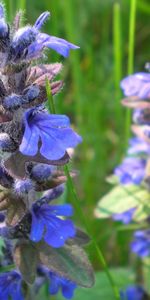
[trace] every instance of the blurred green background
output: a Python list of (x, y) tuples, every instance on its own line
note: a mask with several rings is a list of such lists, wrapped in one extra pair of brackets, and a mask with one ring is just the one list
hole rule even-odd
[[(61, 75), (65, 83), (63, 91), (55, 98), (57, 113), (63, 113), (69, 115), (73, 124), (77, 131), (83, 138), (83, 143), (77, 148), (73, 164), (74, 168), (79, 170), (79, 175), (75, 182), (78, 193), (81, 200), (80, 204), (89, 223), (95, 237), (105, 256), (107, 262), (109, 266), (127, 265), (129, 263), (128, 244), (130, 237), (130, 232), (119, 230), (120, 226), (111, 221), (103, 221), (94, 219), (94, 209), (96, 204), (100, 197), (106, 193), (110, 188), (106, 181), (106, 177), (113, 172), (114, 167), (119, 163), (125, 152), (127, 142), (127, 133), (129, 129), (129, 124), (128, 117), (125, 111), (121, 106), (120, 100), (122, 96), (119, 86), (119, 81), (130, 72), (133, 66), (131, 57), (131, 62), (129, 62), (129, 37), (131, 0), (125, 0), (120, 1), (106, 0), (44, 0), (40, 1), (35, 0), (9, 1), (3, 1), (6, 5), (9, 11), (9, 16), (12, 20), (16, 8), (20, 8), (20, 4), (25, 10), (25, 16), (24, 21), (28, 23), (33, 24), (38, 16), (44, 11), (47, 10), (51, 12), (51, 18), (44, 26), (43, 30), (49, 34), (64, 38), (80, 46), (80, 50), (76, 51), (72, 51), (68, 59), (64, 59), (51, 50), (47, 60), (52, 62), (61, 61), (65, 64)], [(150, 8), (150, 4), (149, 0), (137, 0), (136, 11), (135, 45), (134, 66), (134, 71), (139, 71), (144, 70), (145, 63), (150, 60), (149, 45), (150, 32), (149, 28)], [(100, 269), (93, 247), (89, 245), (87, 249), (95, 269)], [(77, 224), (82, 223), (77, 214), (75, 214)], [(66, 200), (71, 202), (71, 196), (68, 191)]]

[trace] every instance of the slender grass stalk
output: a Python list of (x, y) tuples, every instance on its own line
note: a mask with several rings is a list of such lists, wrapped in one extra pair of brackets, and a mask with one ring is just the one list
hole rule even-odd
[(15, 13), (16, 8), (15, 1), (11, 0), (5, 0), (4, 2), (6, 6), (6, 8), (8, 20), (10, 23), (12, 21)]
[(116, 121), (117, 119), (120, 125), (122, 108), (120, 102), (121, 93), (120, 86), (120, 81), (122, 78), (122, 57), (121, 38), (121, 15), (120, 4), (118, 3), (114, 3), (113, 10), (113, 37), (114, 55), (114, 79), (116, 95), (115, 94), (116, 104)]
[[(113, 35), (114, 53), (114, 66), (115, 84), (115, 88), (119, 95), (121, 94), (120, 91), (120, 81), (122, 77), (122, 56), (121, 37), (121, 14), (120, 5), (119, 3), (115, 3), (113, 9)], [(117, 103), (117, 109), (121, 107), (119, 103), (119, 106), (117, 101)]]
[(143, 260), (142, 269), (143, 273), (144, 285), (146, 292), (147, 290), (148, 295), (150, 295), (150, 283), (149, 285), (150, 279), (150, 259), (149, 257), (145, 257)]
[[(128, 56), (128, 75), (132, 74), (134, 70), (134, 54), (135, 36), (135, 30), (136, 14), (137, 0), (130, 0), (130, 12), (129, 29), (129, 39)], [(126, 145), (128, 144), (128, 140), (130, 136), (130, 132), (131, 118), (131, 112), (128, 108), (126, 111), (126, 125), (125, 130), (126, 136), (125, 134), (126, 140)]]
[[(72, 73), (74, 85), (75, 104), (77, 123), (78, 121), (79, 127), (82, 123), (82, 105), (83, 105), (80, 99), (83, 98), (83, 78), (81, 74), (80, 63), (79, 55), (78, 51), (73, 52), (75, 53), (72, 52), (71, 57), (71, 61), (70, 59), (72, 69)], [(75, 22), (75, 8), (74, 1), (66, 1), (64, 2), (66, 3), (62, 2), (62, 10), (64, 17), (64, 22), (66, 33), (67, 39), (70, 41), (74, 41), (72, 42), (77, 43), (76, 33), (77, 31), (77, 25)], [(78, 34), (78, 40), (79, 38), (79, 32)]]
[(26, 7), (26, 0), (17, 0), (17, 9), (22, 9), (20, 10), (25, 11)]
[[(96, 241), (93, 237), (91, 229), (87, 222), (83, 212), (80, 206), (80, 200), (76, 192), (76, 190), (74, 186), (74, 184), (70, 175), (69, 169), (67, 165), (64, 166), (64, 171), (66, 176), (68, 180), (68, 185), (73, 197), (72, 200), (74, 206), (77, 212), (79, 217), (88, 233), (91, 237), (92, 242), (95, 249), (96, 255), (97, 253), (97, 258), (104, 270), (112, 287), (114, 294), (116, 300), (120, 300), (120, 296), (119, 291), (108, 268), (107, 264), (103, 255), (102, 252), (98, 246)], [(51, 113), (55, 114), (56, 113), (52, 95), (51, 92), (50, 84), (47, 78), (46, 80), (46, 88), (48, 100), (48, 107)]]

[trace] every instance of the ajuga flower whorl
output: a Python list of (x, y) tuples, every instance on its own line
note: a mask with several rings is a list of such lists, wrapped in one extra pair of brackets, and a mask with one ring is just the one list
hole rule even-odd
[[(83, 250), (79, 245), (83, 245), (89, 240), (85, 233), (75, 227), (72, 221), (67, 218), (73, 215), (73, 207), (68, 204), (55, 205), (50, 203), (63, 193), (66, 177), (63, 171), (59, 166), (66, 164), (70, 160), (68, 149), (76, 147), (82, 140), (80, 136), (70, 128), (70, 119), (64, 115), (50, 114), (45, 105), (47, 100), (46, 81), (50, 84), (52, 96), (58, 93), (62, 89), (63, 83), (60, 79), (56, 82), (55, 78), (62, 69), (62, 63), (42, 64), (42, 59), (45, 55), (45, 48), (53, 49), (66, 58), (69, 54), (70, 49), (77, 49), (78, 47), (62, 39), (40, 32), (42, 26), (49, 16), (49, 12), (42, 13), (33, 26), (20, 27), (21, 12), (17, 13), (12, 27), (8, 25), (5, 19), (4, 8), (0, 3), (0, 188), (0, 207), (1, 221), (0, 234), (4, 239), (6, 245), (3, 252), (5, 262), (12, 265), (14, 263), (17, 270), (12, 271), (1, 276), (2, 282), (0, 289), (0, 294), (4, 297), (10, 297), (15, 300), (24, 298), (26, 292), (20, 284), (24, 281), (28, 284), (34, 283), (38, 268), (45, 265), (49, 268), (50, 280), (60, 277), (56, 293), (61, 285), (64, 297), (70, 299), (77, 284), (89, 287), (93, 284), (93, 273), (92, 268)], [(49, 291), (53, 291), (54, 281)], [(12, 292), (16, 286), (16, 293)], [(7, 289), (4, 285), (8, 282)], [(72, 171), (71, 176), (76, 174)], [(37, 63), (40, 57), (40, 64)], [(8, 259), (7, 251), (10, 255)]]

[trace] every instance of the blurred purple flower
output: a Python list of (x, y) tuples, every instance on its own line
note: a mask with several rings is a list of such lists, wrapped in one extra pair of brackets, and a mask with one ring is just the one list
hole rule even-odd
[(125, 78), (121, 81), (121, 87), (123, 90), (125, 96), (137, 96), (142, 99), (146, 98), (150, 96), (150, 75), (149, 73), (139, 72), (141, 73), (136, 73)]
[(139, 125), (150, 125), (150, 111), (146, 109), (134, 109), (133, 114), (133, 122)]
[(128, 286), (130, 287), (126, 287), (128, 288), (124, 291), (121, 290), (120, 294), (121, 298), (121, 300), (142, 300), (145, 294), (145, 293), (142, 287), (138, 286)]
[(134, 184), (139, 185), (142, 181), (145, 175), (146, 160), (144, 159), (133, 157), (128, 157), (123, 160), (122, 164), (117, 167), (114, 172), (117, 177), (118, 175), (121, 184), (125, 185), (128, 184)]
[(45, 241), (45, 242), (51, 246), (55, 248), (58, 248), (64, 245), (65, 241), (69, 238), (73, 238), (75, 235), (76, 231), (72, 221), (70, 220), (65, 220), (59, 217), (65, 216), (66, 217), (73, 215), (73, 210), (72, 206), (68, 204), (60, 205), (49, 205), (45, 204), (41, 206), (35, 203), (32, 207), (32, 221), (31, 228), (30, 239), (35, 242), (39, 242), (43, 237)]
[(34, 113), (34, 108), (26, 112), (24, 116), (25, 131), (23, 137), (22, 142), (19, 149), (25, 155), (34, 156), (37, 154), (39, 146), (39, 141), (41, 141), (40, 152), (45, 158), (52, 160), (58, 160), (64, 156), (67, 148), (73, 148), (82, 141), (81, 137), (73, 131), (70, 127), (70, 122), (68, 117), (64, 115), (52, 115), (42, 112)]
[(136, 208), (133, 208), (129, 209), (129, 210), (122, 213), (114, 214), (112, 217), (113, 220), (117, 221), (121, 221), (125, 224), (129, 224), (132, 220), (132, 218)]
[(142, 257), (149, 256), (150, 254), (150, 230), (139, 230), (141, 231), (136, 231), (134, 234), (134, 239), (132, 243), (131, 244), (131, 250), (139, 256)]
[(129, 140), (129, 145), (128, 154), (132, 155), (133, 154), (137, 154), (141, 153), (146, 154), (150, 154), (150, 144), (137, 137), (133, 137), (133, 138)]
[(77, 285), (69, 280), (64, 278), (57, 275), (52, 272), (49, 272), (50, 284), (49, 291), (51, 295), (53, 295), (57, 294), (59, 290), (61, 290), (63, 297), (67, 299), (71, 299), (73, 297), (75, 288), (77, 288)]
[(20, 274), (16, 271), (12, 271), (10, 272), (4, 273), (0, 275), (0, 299), (7, 300), (8, 300), (10, 296), (12, 300), (22, 300), (24, 299), (22, 294), (21, 287), (21, 278)]
[(40, 30), (44, 23), (50, 15), (49, 12), (43, 12), (39, 17), (35, 23), (33, 27), (29, 26), (24, 27), (18, 30), (14, 36), (12, 42), (11, 47), (11, 51), (16, 58), (24, 57), (24, 56), (28, 59), (30, 59), (35, 58), (40, 56), (44, 48), (50, 48), (54, 50), (63, 56), (66, 57), (69, 55), (70, 49), (78, 49), (79, 47), (63, 39), (48, 35), (49, 34), (40, 33), (39, 29)]

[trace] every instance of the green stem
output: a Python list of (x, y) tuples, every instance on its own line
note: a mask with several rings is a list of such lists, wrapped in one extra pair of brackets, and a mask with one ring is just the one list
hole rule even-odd
[[(92, 232), (90, 227), (87, 222), (82, 210), (80, 206), (80, 199), (79, 199), (70, 174), (69, 169), (67, 165), (64, 166), (64, 171), (68, 180), (68, 185), (73, 196), (73, 204), (77, 212), (79, 217), (88, 233), (92, 238), (91, 239), (97, 255), (98, 260), (102, 266), (107, 276), (112, 287), (114, 293), (115, 299), (120, 300), (120, 296), (119, 291), (116, 285), (110, 272), (109, 271), (107, 264), (103, 255), (102, 252), (98, 246), (96, 241), (95, 240), (92, 236)], [(46, 81), (46, 88), (48, 100), (48, 108), (50, 112), (51, 113), (55, 114), (56, 113), (52, 95), (51, 93), (50, 84), (47, 78)]]
[[(114, 46), (114, 50), (115, 68), (115, 85), (117, 89), (120, 83), (120, 80), (122, 76), (122, 60), (121, 43), (121, 18), (120, 5), (119, 3), (115, 3), (114, 5), (113, 12), (113, 32)], [(120, 91), (120, 88), (119, 89)]]
[(94, 247), (97, 255), (98, 260), (102, 266), (108, 278), (113, 290), (115, 298), (118, 299), (120, 299), (120, 295), (117, 287), (110, 272), (109, 271), (108, 267), (102, 252), (98, 246), (96, 241), (92, 234), (91, 228), (90, 227), (80, 206), (80, 200), (77, 195), (72, 179), (70, 175), (69, 170), (67, 165), (65, 165), (64, 169), (68, 180), (68, 184), (73, 196), (73, 202), (74, 206), (78, 213), (79, 218), (81, 219), (84, 226), (90, 236)]
[[(129, 40), (128, 57), (128, 75), (132, 74), (134, 70), (134, 54), (135, 36), (135, 31), (136, 13), (136, 8), (137, 0), (131, 0), (130, 3), (130, 12), (129, 29)], [(130, 132), (131, 118), (131, 113), (130, 109), (127, 109), (126, 112), (126, 129), (125, 127), (126, 135), (126, 145), (128, 144), (128, 140), (130, 136)]]
[[(20, 10), (25, 11), (26, 7), (26, 0), (17, 0), (17, 9), (19, 10), (22, 9)], [(13, 1), (14, 0), (12, 0), (12, 1)]]
[(149, 285), (150, 279), (150, 259), (149, 257), (145, 257), (142, 262), (143, 262), (142, 266), (143, 274), (144, 285), (145, 289), (149, 296), (150, 294), (150, 283)]
[(47, 102), (47, 107), (48, 111), (52, 114), (56, 114), (56, 112), (54, 102), (52, 96), (50, 83), (47, 77), (46, 79), (46, 89), (48, 101)]

